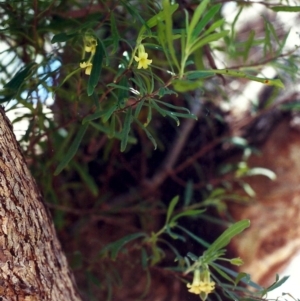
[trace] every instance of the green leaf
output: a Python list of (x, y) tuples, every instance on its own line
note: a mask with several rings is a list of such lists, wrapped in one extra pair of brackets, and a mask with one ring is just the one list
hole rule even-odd
[(271, 7), (272, 10), (276, 12), (300, 12), (300, 6), (275, 6)]
[(102, 120), (104, 124), (105, 123), (110, 119), (110, 118), (113, 113), (118, 109), (118, 105), (117, 104), (113, 104), (109, 109), (105, 110), (105, 114), (104, 112)]
[(111, 31), (113, 43), (113, 48), (112, 53), (115, 53), (117, 51), (120, 38), (116, 23), (115, 17), (113, 13), (111, 13), (110, 20)]
[(179, 200), (179, 196), (175, 196), (171, 201), (168, 207), (167, 213), (166, 220), (165, 224), (167, 225), (169, 222), (171, 216), (173, 212), (175, 207), (177, 204)]
[(96, 111), (96, 112), (92, 114), (87, 116), (82, 120), (82, 124), (84, 124), (90, 121), (98, 119), (109, 112), (111, 108), (109, 109)]
[(201, 80), (197, 81), (186, 80), (182, 79), (176, 79), (172, 81), (172, 84), (175, 90), (182, 93), (189, 91), (192, 91), (199, 88), (202, 84), (202, 82)]
[[(248, 285), (252, 287), (257, 290), (261, 290), (263, 288), (256, 283), (250, 280), (250, 277), (244, 277), (246, 278), (241, 278), (240, 282), (241, 281), (242, 282), (248, 286)], [(227, 274), (232, 276), (236, 278), (238, 275), (238, 273), (232, 270), (227, 268), (222, 265), (218, 264), (215, 262), (214, 261), (213, 265), (218, 267), (220, 269), (226, 272)]]
[(36, 69), (37, 65), (35, 62), (31, 62), (25, 66), (20, 69), (9, 82), (8, 82), (2, 87), (6, 90), (4, 94), (6, 95), (5, 100), (6, 101), (8, 101), (14, 97), (18, 92), (20, 88), (28, 77), (31, 76)]
[(222, 26), (225, 21), (224, 19), (220, 19), (218, 20), (211, 25), (202, 35), (202, 36), (206, 36), (212, 32), (216, 31), (214, 30)]
[(171, 112), (162, 108), (157, 104), (155, 100), (152, 100), (150, 103), (163, 117), (168, 116), (175, 120), (175, 121), (178, 127), (180, 125), (180, 121), (179, 120), (176, 116), (174, 112)]
[(73, 34), (61, 33), (54, 35), (52, 39), (51, 38), (51, 42), (52, 44), (60, 42), (65, 42), (73, 38), (78, 35), (77, 33)]
[(214, 33), (209, 35), (202, 38), (202, 37), (199, 38), (194, 42), (189, 50), (189, 53), (193, 53), (195, 51), (199, 48), (204, 46), (205, 45), (209, 43), (220, 39), (221, 38), (225, 37), (229, 32), (229, 30), (225, 30), (218, 33)]
[(281, 110), (290, 110), (299, 111), (300, 109), (300, 102), (291, 102), (293, 103), (282, 104), (280, 107)]
[(279, 277), (276, 273), (276, 279), (274, 283), (272, 285), (265, 289), (265, 293), (264, 291), (263, 295), (267, 293), (268, 292), (272, 291), (277, 288), (279, 287), (287, 281), (290, 276), (285, 276), (281, 279), (279, 281)]
[(192, 35), (192, 39), (191, 42), (198, 36), (208, 23), (212, 20), (215, 15), (220, 9), (222, 5), (220, 4), (213, 6), (202, 19), (197, 25), (194, 30)]
[[(137, 41), (139, 42), (142, 38), (143, 33), (149, 28), (149, 29), (154, 27), (158, 25), (158, 22), (161, 22), (165, 20), (165, 15), (163, 10), (156, 15), (150, 18), (146, 23), (146, 25), (143, 25), (139, 33)], [(172, 15), (177, 9), (178, 9), (179, 5), (177, 3), (169, 6), (169, 10)]]
[(239, 272), (234, 281), (235, 285), (236, 285), (243, 279), (247, 280), (246, 281), (251, 279), (247, 279), (249, 278), (249, 275), (247, 273), (241, 272)]
[(205, 209), (201, 209), (203, 210), (188, 210), (183, 212), (176, 215), (171, 219), (170, 224), (174, 223), (177, 220), (182, 217), (191, 216), (196, 216), (201, 214), (207, 210)]
[(192, 18), (190, 23), (189, 26), (187, 34), (187, 46), (191, 45), (190, 44), (191, 38), (193, 34), (194, 30), (194, 29), (199, 22), (201, 17), (205, 10), (210, 0), (203, 0), (198, 6), (195, 11)]
[[(91, 125), (97, 130), (104, 133), (105, 134), (109, 137), (110, 133), (111, 133), (110, 129), (105, 126), (98, 124), (99, 123), (90, 122), (90, 126)], [(137, 139), (135, 137), (129, 136), (128, 139), (128, 143), (135, 144), (137, 143)], [(114, 138), (121, 140), (123, 136), (122, 135), (121, 133), (117, 132), (114, 134)]]
[(63, 158), (62, 160), (57, 167), (54, 173), (54, 175), (58, 175), (68, 164), (70, 161), (75, 155), (77, 151), (85, 133), (89, 125), (89, 123), (85, 123), (87, 124), (82, 125), (79, 130), (74, 140), (66, 154)]
[(163, 10), (165, 22), (166, 23), (165, 30), (165, 37), (167, 40), (168, 49), (174, 65), (178, 68), (178, 71), (180, 69), (178, 61), (175, 54), (175, 49), (173, 43), (173, 34), (172, 13), (171, 6), (169, 0), (163, 0)]
[(98, 195), (98, 187), (93, 178), (85, 168), (79, 164), (73, 161), (72, 164), (75, 168), (79, 174), (83, 181), (87, 186), (93, 195), (96, 196)]
[(133, 119), (132, 112), (132, 107), (129, 107), (126, 112), (126, 114), (124, 122), (124, 126), (122, 131), (121, 148), (121, 152), (125, 151), (128, 142), (128, 138), (131, 127), (131, 123)]
[(251, 30), (249, 36), (248, 40), (245, 43), (245, 48), (243, 54), (243, 59), (245, 62), (248, 57), (249, 53), (249, 52), (253, 43), (255, 35), (255, 31), (253, 30)]
[(116, 120), (116, 114), (113, 114), (111, 118), (110, 126), (109, 127), (108, 138), (113, 138), (115, 136)]
[(203, 78), (211, 77), (215, 75), (215, 72), (210, 71), (206, 70), (203, 70), (199, 71), (192, 71), (186, 72), (186, 79), (191, 80), (193, 80)]
[(233, 279), (230, 277), (224, 272), (215, 265), (216, 264), (211, 263), (210, 265), (225, 279), (232, 283), (235, 283)]
[[(134, 116), (135, 121), (142, 129), (143, 130), (144, 130), (148, 138), (152, 143), (154, 146), (155, 151), (157, 148), (157, 144), (153, 136), (152, 135), (144, 125), (135, 117)], [(149, 112), (151, 112), (151, 107), (149, 107)], [(147, 121), (148, 123), (148, 120)]]
[(193, 239), (197, 242), (203, 246), (207, 248), (211, 245), (205, 241), (201, 238), (197, 236), (188, 230), (183, 227), (179, 225), (175, 226), (180, 229), (187, 234)]
[(284, 85), (280, 79), (274, 79), (262, 78), (250, 75), (240, 71), (231, 70), (227, 69), (212, 69), (211, 71), (215, 72), (217, 74), (222, 74), (234, 77), (241, 78), (245, 78), (254, 81), (262, 83), (267, 85), (274, 86), (281, 88), (284, 88)]
[(172, 239), (176, 240), (178, 239), (184, 242), (186, 241), (185, 237), (176, 233), (172, 231), (170, 226), (168, 225), (166, 225), (165, 231)]
[(220, 235), (208, 249), (205, 254), (211, 254), (219, 250), (228, 245), (232, 238), (243, 231), (248, 227), (250, 226), (250, 221), (248, 220), (242, 220), (232, 225)]
[(166, 102), (158, 100), (155, 100), (156, 102), (161, 104), (167, 107), (175, 110), (179, 110), (187, 112), (187, 113), (193, 115), (191, 114), (189, 109), (185, 107), (176, 106)]
[(138, 232), (140, 233), (136, 233), (128, 235), (114, 242), (109, 244), (103, 248), (100, 252), (100, 256), (110, 251), (112, 260), (114, 260), (117, 258), (118, 254), (122, 247), (131, 241), (135, 240), (138, 238), (142, 237), (146, 237), (146, 234), (142, 232)]
[(93, 64), (90, 76), (89, 77), (88, 85), (87, 90), (88, 96), (91, 96), (93, 93), (95, 88), (98, 83), (99, 80), (102, 67), (102, 63), (104, 55), (104, 50), (102, 44), (98, 39), (97, 42), (97, 43), (95, 55), (94, 55), (92, 63)]
[(257, 168), (251, 168), (248, 172), (247, 170), (246, 175), (251, 176), (262, 175), (267, 177), (271, 180), (276, 180), (276, 174), (272, 171), (268, 169), (260, 167), (255, 167)]
[(184, 207), (187, 207), (190, 203), (192, 201), (193, 191), (193, 180), (189, 179), (186, 185), (184, 193)]

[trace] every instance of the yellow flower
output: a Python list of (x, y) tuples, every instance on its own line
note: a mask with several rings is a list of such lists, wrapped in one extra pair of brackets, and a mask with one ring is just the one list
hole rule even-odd
[(145, 49), (143, 45), (139, 45), (138, 50), (138, 56), (136, 56), (134, 57), (137, 62), (138, 62), (138, 67), (136, 68), (140, 69), (142, 68), (147, 69), (148, 67), (152, 62), (152, 60), (149, 60), (148, 57), (148, 53), (145, 52)]
[(96, 50), (96, 46), (98, 45), (97, 40), (93, 35), (87, 34), (86, 34), (84, 39), (85, 45), (85, 52), (91, 52), (92, 57), (94, 55)]
[[(206, 270), (201, 276), (201, 272), (200, 269), (196, 269), (194, 272), (194, 276), (192, 284), (187, 284), (187, 286), (189, 289), (188, 291), (195, 294), (199, 294), (204, 293), (203, 295), (206, 295), (212, 292), (215, 288), (215, 282), (211, 281), (210, 280), (205, 274), (206, 274)], [(204, 273), (204, 278), (203, 276)]]
[(90, 75), (91, 74), (92, 66), (92, 62), (91, 64), (88, 60), (88, 62), (84, 62), (80, 63), (80, 67), (83, 69), (85, 69), (85, 73), (86, 75)]

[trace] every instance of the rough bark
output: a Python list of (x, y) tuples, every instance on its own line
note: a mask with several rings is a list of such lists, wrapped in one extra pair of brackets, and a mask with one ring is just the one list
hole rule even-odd
[(27, 167), (22, 153), (13, 133), (12, 127), (2, 108), (0, 108), (0, 296), (0, 300), (33, 301), (37, 300), (66, 301), (80, 300), (72, 275), (68, 267), (67, 261), (56, 235), (52, 221), (43, 203), (41, 195), (36, 184)]

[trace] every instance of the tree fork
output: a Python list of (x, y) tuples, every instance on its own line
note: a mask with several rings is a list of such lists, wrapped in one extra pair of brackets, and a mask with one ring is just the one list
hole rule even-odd
[(12, 126), (5, 114), (3, 108), (0, 108), (0, 296), (0, 300), (15, 301), (33, 301), (46, 300), (53, 301), (80, 301), (73, 276), (70, 270), (65, 256), (58, 241), (52, 220), (43, 203), (42, 198), (36, 183), (29, 171), (18, 143), (14, 135)]

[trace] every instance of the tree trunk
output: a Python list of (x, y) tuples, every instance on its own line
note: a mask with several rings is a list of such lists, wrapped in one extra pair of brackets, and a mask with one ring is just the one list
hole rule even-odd
[(52, 220), (42, 201), (42, 197), (35, 182), (28, 169), (21, 151), (13, 133), (13, 129), (2, 108), (0, 108), (0, 296), (1, 300), (35, 301), (39, 300), (66, 301), (81, 300), (77, 292), (73, 277), (68, 267), (67, 261), (56, 235)]

